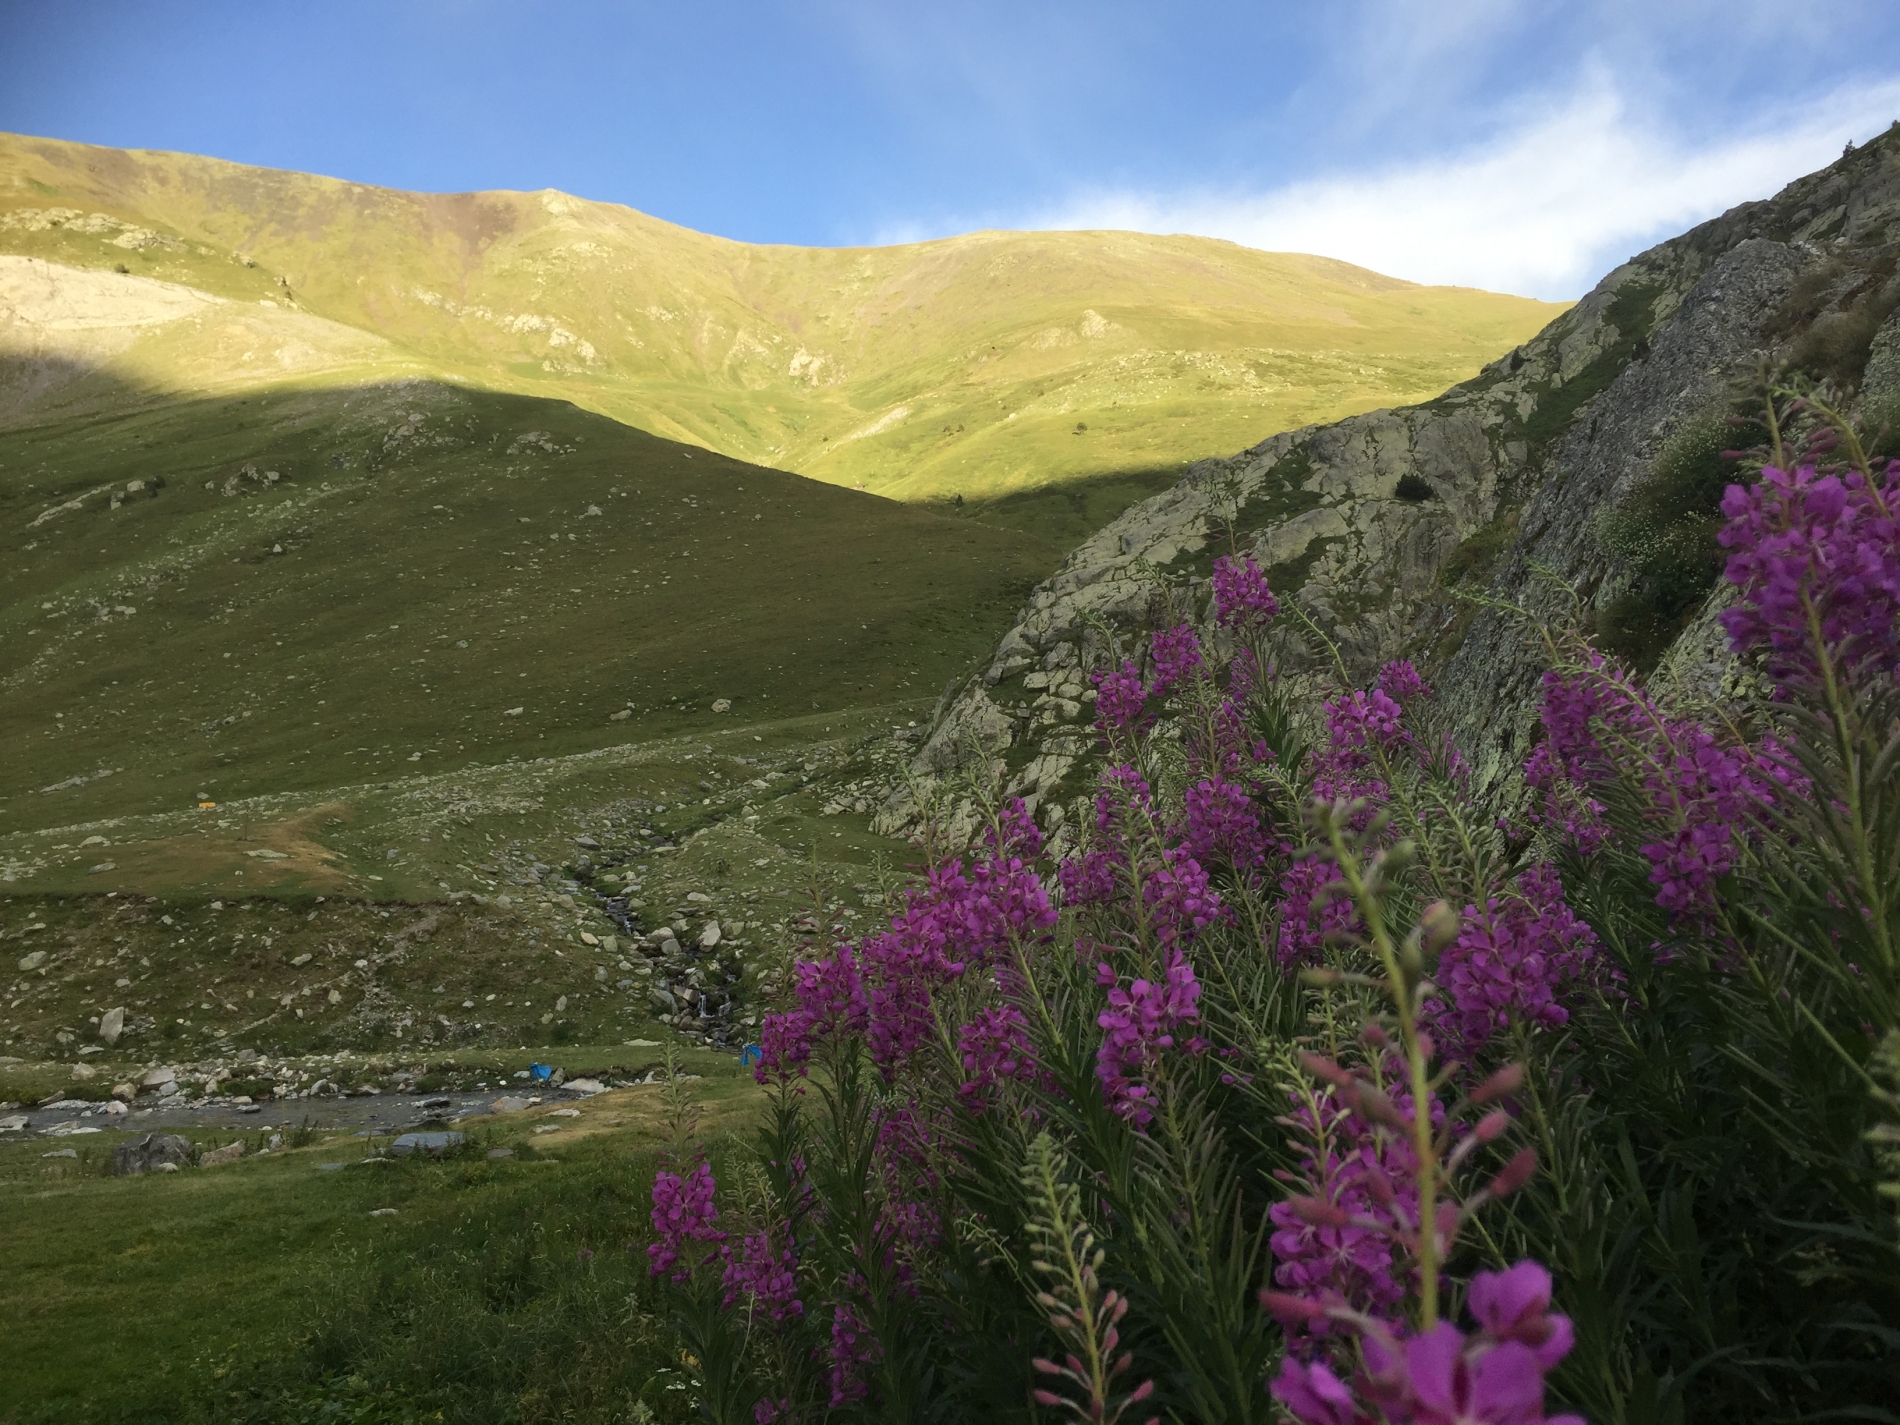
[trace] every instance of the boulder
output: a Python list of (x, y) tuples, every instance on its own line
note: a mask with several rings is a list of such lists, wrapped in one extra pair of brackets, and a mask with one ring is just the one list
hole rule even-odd
[(520, 1112), (531, 1106), (531, 1099), (521, 1096), (506, 1095), (496, 1099), (490, 1107), (493, 1112), (501, 1113)]
[(80, 1061), (72, 1066), (71, 1077), (75, 1080), (89, 1080), (97, 1077), (97, 1070), (90, 1065)]
[(98, 1030), (99, 1039), (106, 1045), (115, 1045), (124, 1030), (125, 1012), (123, 1007), (116, 1007), (106, 1011), (101, 1017)]
[(18, 967), (21, 972), (30, 972), (40, 967), (47, 959), (47, 951), (33, 951), (19, 959)]
[(706, 923), (699, 937), (698, 944), (703, 949), (713, 949), (720, 943), (722, 935), (721, 926), (717, 920), (711, 920)]
[(207, 1151), (200, 1155), (198, 1162), (200, 1167), (215, 1166), (235, 1162), (244, 1155), (246, 1145), (241, 1141), (235, 1141), (221, 1148)]
[(140, 1088), (167, 1091), (176, 1081), (177, 1075), (175, 1069), (170, 1067), (160, 1067), (148, 1071), (140, 1081)]
[(170, 1169), (175, 1170), (191, 1162), (192, 1144), (182, 1136), (158, 1132), (151, 1132), (119, 1144), (114, 1150), (111, 1161), (111, 1173), (120, 1176)]

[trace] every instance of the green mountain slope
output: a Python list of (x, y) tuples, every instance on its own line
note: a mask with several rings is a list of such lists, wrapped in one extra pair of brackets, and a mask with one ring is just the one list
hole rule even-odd
[[(1543, 327), (1561, 306), (1464, 289), (1418, 287), (1320, 257), (1263, 253), (1208, 239), (1110, 232), (998, 233), (876, 249), (805, 249), (735, 243), (557, 192), (418, 195), (186, 156), (0, 135), (0, 250), (82, 268), (166, 279), (287, 320), (298, 313), (383, 339), (386, 358), (419, 361), (492, 387), (560, 397), (650, 431), (747, 460), (903, 498), (988, 497), (1091, 477), (1168, 469), (1254, 443), (1280, 429), (1431, 396)], [(140, 381), (190, 390), (211, 363), (181, 371), (152, 351)]]
[(0, 433), (0, 832), (187, 806), (201, 793), (219, 800), (566, 753), (712, 726), (930, 699), (971, 663), (1057, 551), (1030, 537), (756, 467), (647, 435), (564, 403), (419, 381), (372, 386), (278, 387)]

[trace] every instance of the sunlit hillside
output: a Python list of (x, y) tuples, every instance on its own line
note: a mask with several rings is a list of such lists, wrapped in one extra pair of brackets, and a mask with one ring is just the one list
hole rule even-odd
[(879, 249), (819, 249), (750, 245), (696, 233), (622, 207), (549, 192), (422, 195), (171, 154), (0, 135), (0, 251), (97, 272), (157, 279), (235, 304), (195, 313), (200, 323), (182, 335), (174, 318), (138, 317), (137, 338), (103, 335), (114, 313), (104, 300), (64, 365), (44, 360), (31, 382), (14, 370), (0, 403), (71, 407), (84, 393), (64, 387), (110, 362), (125, 385), (187, 393), (230, 383), (384, 364), (457, 376), (487, 387), (567, 399), (641, 428), (758, 463), (904, 498), (987, 497), (1108, 473), (1157, 472), (1254, 443), (1281, 428), (1431, 396), (1540, 329), (1561, 307), (1477, 290), (1420, 287), (1319, 257), (1265, 253), (1203, 238), (1109, 232), (980, 234)]

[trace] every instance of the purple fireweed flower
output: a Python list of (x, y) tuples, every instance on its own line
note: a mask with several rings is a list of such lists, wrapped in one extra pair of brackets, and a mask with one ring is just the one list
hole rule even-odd
[(1058, 866), (1058, 879), (1066, 905), (1078, 907), (1111, 903), (1120, 893), (1122, 876), (1126, 861), (1119, 850), (1095, 849), (1065, 860)]
[(1468, 1309), (1486, 1333), (1495, 1341), (1513, 1340), (1531, 1348), (1542, 1370), (1552, 1369), (1570, 1351), (1574, 1335), (1568, 1317), (1551, 1313), (1552, 1280), (1547, 1268), (1527, 1259), (1502, 1272), (1479, 1272), (1474, 1278), (1468, 1294)]
[(1322, 1362), (1305, 1363), (1290, 1354), (1283, 1358), (1280, 1374), (1271, 1386), (1271, 1394), (1303, 1425), (1369, 1425), (1372, 1416), (1362, 1413), (1353, 1394)]
[(1096, 1019), (1106, 1036), (1097, 1056), (1097, 1075), (1102, 1082), (1105, 1101), (1111, 1109), (1141, 1127), (1152, 1120), (1151, 1089), (1136, 1078), (1164, 1049), (1174, 1048), (1174, 1031), (1182, 1025), (1198, 1022), (1200, 988), (1192, 968), (1178, 950), (1171, 949), (1164, 955), (1164, 976), (1158, 983), (1139, 978), (1123, 989), (1114, 970), (1105, 963), (1098, 966), (1098, 982), (1108, 987), (1108, 1007)]
[(679, 1265), (681, 1253), (688, 1241), (715, 1243), (725, 1240), (726, 1234), (715, 1227), (718, 1215), (714, 1200), (715, 1185), (709, 1164), (702, 1162), (683, 1177), (665, 1169), (657, 1174), (652, 1191), (651, 1223), (659, 1239), (647, 1248), (652, 1276), (671, 1271), (672, 1280), (679, 1282), (687, 1280), (691, 1265)]
[(797, 1294), (797, 1258), (789, 1248), (775, 1248), (771, 1235), (762, 1231), (746, 1235), (738, 1247), (722, 1247), (720, 1254), (726, 1264), (721, 1278), (725, 1291), (722, 1304), (727, 1310), (740, 1305), (753, 1317), (763, 1317), (778, 1325), (791, 1316), (802, 1316), (804, 1307)]
[(1158, 940), (1166, 947), (1175, 948), (1191, 940), (1210, 925), (1230, 918), (1230, 914), (1212, 887), (1207, 872), (1186, 849), (1172, 848), (1162, 851), (1159, 866), (1143, 868), (1141, 896)]
[(1110, 733), (1139, 727), (1144, 720), (1148, 692), (1133, 661), (1125, 661), (1119, 670), (1098, 670), (1091, 674), (1091, 681), (1097, 690), (1096, 719), (1098, 726)]
[(1041, 1076), (1024, 1014), (1012, 1004), (984, 1009), (958, 1030), (957, 1049), (967, 1077), (959, 1088), (959, 1094), (972, 1110), (981, 1110), (990, 1100), (996, 1085), (1005, 1081), (1036, 1082)]
[(1346, 771), (1369, 764), (1371, 748), (1380, 748), (1390, 753), (1411, 741), (1402, 725), (1403, 707), (1381, 687), (1340, 695), (1324, 704), (1332, 753)]
[(1715, 910), (1715, 882), (1731, 871), (1740, 840), (1760, 833), (1780, 796), (1799, 791), (1804, 784), (1776, 743), (1765, 741), (1758, 747), (1721, 739), (1701, 724), (1670, 717), (1623, 671), (1590, 649), (1572, 671), (1546, 673), (1543, 682), (1544, 741), (1526, 761), (1527, 780), (1545, 793), (1540, 818), (1588, 852), (1599, 850), (1609, 837), (1595, 789), (1622, 778), (1637, 781), (1646, 799), (1645, 814), (1658, 834), (1640, 849), (1650, 864), (1657, 903), (1673, 913), (1700, 919)]
[(1152, 634), (1150, 644), (1154, 670), (1152, 690), (1155, 694), (1163, 693), (1204, 666), (1203, 654), (1198, 634), (1191, 625), (1183, 624), (1170, 629), (1159, 630)]
[(1547, 1313), (1549, 1276), (1534, 1263), (1524, 1262), (1504, 1273), (1478, 1273), (1471, 1295), (1492, 1305), (1489, 1311), (1473, 1308), (1481, 1327), (1468, 1335), (1447, 1321), (1418, 1334), (1335, 1307), (1334, 1316), (1359, 1333), (1365, 1367), (1347, 1383), (1324, 1361), (1287, 1356), (1270, 1392), (1304, 1425), (1468, 1425), (1585, 1425), (1577, 1415), (1545, 1416), (1545, 1375), (1569, 1351), (1572, 1333), (1567, 1318)]
[(1276, 957), (1283, 970), (1319, 964), (1329, 941), (1342, 937), (1358, 927), (1357, 913), (1333, 862), (1310, 855), (1289, 865), (1282, 875), (1280, 917)]
[(1021, 796), (1008, 800), (999, 812), (993, 825), (986, 826), (983, 833), (983, 842), (993, 856), (1033, 861), (1042, 851), (1043, 837)]
[(1377, 681), (1378, 688), (1392, 700), (1402, 706), (1431, 696), (1430, 689), (1409, 659), (1401, 659), (1386, 663), (1381, 669)]
[(1221, 864), (1240, 871), (1264, 865), (1269, 847), (1261, 826), (1261, 817), (1246, 789), (1215, 775), (1196, 782), (1185, 791), (1183, 837), (1188, 849), (1202, 864)]
[(829, 1371), (830, 1405), (834, 1409), (865, 1399), (870, 1390), (864, 1376), (865, 1367), (876, 1362), (880, 1354), (877, 1341), (861, 1321), (851, 1305), (841, 1302), (834, 1306)]
[(1371, 1332), (1366, 1339), (1368, 1396), (1381, 1407), (1388, 1421), (1432, 1425), (1584, 1425), (1579, 1416), (1561, 1416), (1547, 1421), (1543, 1408), (1544, 1372), (1534, 1352), (1516, 1341), (1493, 1342), (1480, 1333), (1468, 1338), (1450, 1323), (1444, 1323), (1404, 1341), (1380, 1342)]
[(1572, 913), (1564, 901), (1556, 869), (1545, 863), (1525, 871), (1518, 879), (1516, 894), (1488, 899), (1483, 909), (1467, 904), (1457, 938), (1441, 952), (1435, 978), (1446, 996), (1428, 1010), (1431, 1026), (1462, 1054), (1471, 1053), (1516, 1021), (1554, 1029), (1569, 1020), (1559, 996), (1570, 984), (1590, 978), (1596, 967), (1598, 944), (1595, 932)]
[(1728, 522), (1717, 538), (1731, 553), (1725, 573), (1741, 598), (1719, 616), (1737, 652), (1766, 649), (1771, 674), (1781, 680), (1815, 676), (1824, 646), (1847, 670), (1862, 667), (1890, 679), (1900, 667), (1900, 518), (1900, 462), (1893, 462), (1871, 483), (1859, 473), (1820, 475), (1809, 465), (1790, 472), (1767, 466), (1754, 486), (1730, 485), (1721, 507)]
[[(1327, 1087), (1310, 1103), (1295, 1094), (1296, 1109), (1287, 1121), (1307, 1140), (1300, 1167), (1307, 1194), (1272, 1205), (1269, 1212), (1275, 1283), (1286, 1291), (1269, 1302), (1296, 1348), (1307, 1354), (1338, 1326), (1325, 1312), (1336, 1307), (1376, 1321), (1395, 1322), (1415, 1272), (1408, 1266), (1402, 1240), (1417, 1229), (1417, 1158), (1407, 1134), (1373, 1123), (1343, 1100), (1339, 1088)], [(1409, 1119), (1412, 1097), (1401, 1094), (1389, 1100), (1394, 1113)], [(1435, 1096), (1428, 1107), (1435, 1126), (1444, 1123), (1445, 1107)]]
[(1215, 561), (1211, 575), (1218, 621), (1223, 626), (1264, 626), (1277, 615), (1279, 606), (1258, 564), (1250, 557), (1223, 556)]
[(868, 1007), (861, 970), (851, 946), (842, 944), (829, 960), (799, 962), (794, 966), (796, 1010), (766, 1015), (761, 1028), (761, 1057), (753, 1072), (760, 1083), (806, 1073), (814, 1043), (835, 1035), (861, 1032), (866, 1022)]

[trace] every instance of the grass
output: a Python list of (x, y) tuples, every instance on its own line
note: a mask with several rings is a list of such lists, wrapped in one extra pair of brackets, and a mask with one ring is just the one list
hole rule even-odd
[[(693, 730), (926, 698), (981, 657), (1058, 549), (1029, 535), (846, 491), (665, 442), (562, 403), (426, 383), (400, 388), (279, 389), (0, 434), (0, 520), (9, 548), (0, 588), (0, 831), (573, 752)], [(117, 503), (110, 496), (158, 469), (165, 486)]]
[(742, 459), (908, 500), (987, 500), (1132, 470), (1166, 469), (1251, 446), (1284, 428), (1430, 398), (1542, 328), (1563, 306), (1467, 289), (1418, 287), (1322, 257), (1265, 253), (1210, 239), (1125, 233), (985, 233), (880, 249), (809, 249), (746, 245), (691, 232), (621, 207), (550, 192), (418, 195), (168, 154), (0, 135), (0, 248), (88, 269), (183, 283), (231, 300), (186, 333), (141, 339), (111, 360), (184, 390), (292, 360), (314, 367), (367, 362), (457, 374), (480, 385), (563, 398), (652, 432)]
[[(545, 1120), (541, 1109), (467, 1121), (467, 1147), (442, 1161), (413, 1158), (319, 1171), (321, 1162), (353, 1163), (383, 1143), (339, 1136), (220, 1167), (124, 1179), (102, 1175), (113, 1134), (64, 1141), (84, 1148), (80, 1160), (46, 1159), (47, 1142), (0, 1144), (0, 1198), (8, 1225), (9, 1270), (0, 1284), (8, 1331), (8, 1370), (0, 1375), (0, 1421), (405, 1419), (626, 1420), (642, 1400), (662, 1420), (680, 1419), (677, 1366), (646, 1281), (644, 1197), (666, 1129), (658, 1084), (586, 1099), (577, 1120)], [(723, 1055), (689, 1056), (701, 1136), (715, 1148), (748, 1124), (758, 1092)], [(512, 1147), (514, 1159), (488, 1160), (492, 1147)], [(206, 1146), (240, 1135), (204, 1132)]]

